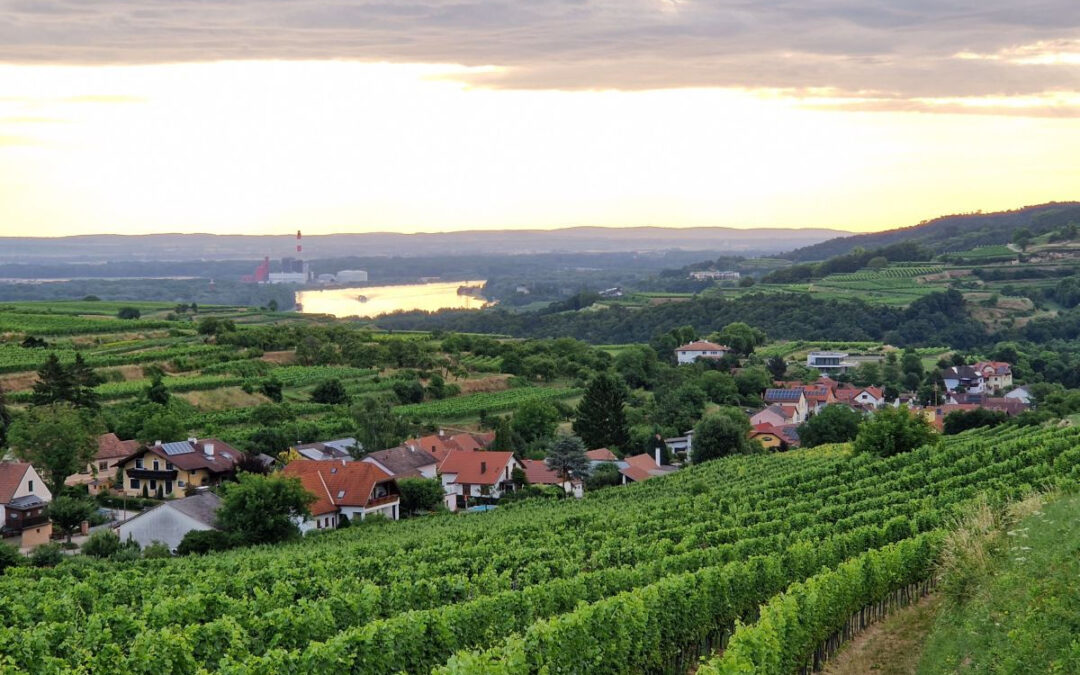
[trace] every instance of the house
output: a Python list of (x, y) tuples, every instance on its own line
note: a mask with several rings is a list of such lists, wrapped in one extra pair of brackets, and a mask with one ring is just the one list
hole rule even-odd
[(672, 454), (683, 454), (688, 456), (692, 449), (693, 433), (692, 429), (681, 436), (663, 439), (663, 441)]
[(764, 399), (767, 405), (777, 404), (784, 407), (793, 409), (793, 415), (789, 417), (789, 422), (798, 423), (805, 421), (809, 413), (809, 406), (803, 389), (788, 389), (770, 388), (765, 390)]
[(1033, 400), (1029, 390), (1025, 385), (1014, 389), (1005, 394), (1004, 393), (1004, 398), (1011, 400), (1017, 400), (1022, 402), (1026, 405), (1030, 405)]
[(836, 402), (835, 389), (821, 384), (802, 385), (803, 392), (806, 399), (809, 412), (816, 413), (821, 411), (825, 406), (830, 405)]
[(283, 471), (284, 475), (298, 477), (306, 490), (317, 498), (309, 508), (311, 516), (296, 522), (302, 532), (324, 529), (336, 529), (344, 516), (351, 520), (362, 520), (368, 516), (378, 514), (392, 520), (399, 519), (400, 494), (395, 478), (372, 463), (342, 460), (332, 461), (295, 460), (287, 465)]
[(450, 451), (476, 451), (486, 449), (494, 440), (494, 432), (480, 433), (470, 433), (466, 432), (450, 433), (444, 429), (440, 429), (437, 433), (418, 438), (408, 439), (401, 445), (405, 447), (411, 447), (424, 450), (432, 454), (441, 462)]
[(972, 368), (979, 372), (983, 379), (985, 388), (992, 393), (996, 393), (1012, 387), (1013, 379), (1011, 369), (1011, 365), (1005, 362), (986, 361), (973, 364)]
[(585, 452), (586, 458), (591, 462), (618, 462), (618, 457), (613, 452), (606, 448), (598, 448), (600, 449), (590, 450)]
[(69, 476), (64, 483), (69, 486), (88, 485), (89, 494), (95, 495), (111, 486), (116, 472), (116, 462), (134, 452), (140, 445), (137, 440), (121, 440), (115, 433), (106, 433), (96, 438), (98, 449), (94, 458), (80, 473)]
[(179, 499), (168, 501), (138, 514), (116, 525), (113, 529), (122, 541), (134, 540), (143, 548), (156, 541), (165, 544), (174, 553), (188, 532), (217, 529), (216, 514), (221, 502), (220, 498), (208, 489), (199, 489), (195, 494)]
[(298, 454), (307, 459), (319, 461), (348, 460), (353, 459), (353, 450), (362, 450), (362, 446), (352, 437), (321, 442), (316, 442), (298, 445), (294, 448)]
[(31, 464), (22, 462), (0, 462), (0, 532), (5, 536), (20, 534), (29, 529), (49, 526), (49, 520), (47, 512), (48, 503), (52, 501), (52, 494), (40, 476)]
[(241, 452), (220, 440), (212, 438), (199, 439), (190, 438), (185, 441), (163, 443), (159, 441), (151, 445), (142, 446), (116, 463), (118, 473), (122, 472), (123, 484), (116, 487), (124, 494), (133, 497), (146, 496), (169, 497), (182, 497), (189, 488), (214, 485), (234, 474), (236, 465), (243, 456)]
[(779, 426), (794, 422), (788, 415), (790, 411), (785, 410), (784, 406), (778, 405), (770, 405), (763, 410), (756, 413), (750, 418), (751, 426), (756, 426), (760, 424), (769, 424), (775, 426)]
[(578, 479), (565, 479), (555, 471), (548, 467), (545, 461), (525, 459), (521, 461), (527, 482), (531, 485), (549, 485), (560, 486), (568, 494), (580, 499), (584, 496), (582, 480)]
[(433, 479), (437, 477), (438, 459), (428, 451), (412, 446), (402, 446), (370, 453), (363, 457), (361, 461), (373, 464), (388, 474), (396, 478), (403, 477), (415, 477)]
[(522, 468), (511, 452), (450, 450), (441, 459), (438, 469), (446, 495), (446, 506), (453, 511), (467, 506), (470, 500), (489, 503), (499, 499), (504, 492), (513, 488), (512, 473), (515, 468)]
[(640, 454), (633, 456), (627, 457), (619, 464), (626, 464), (620, 467), (624, 485), (633, 482), (642, 482), (654, 477), (667, 475), (677, 470), (674, 466), (660, 466), (650, 454)]
[(948, 391), (962, 390), (969, 393), (984, 393), (985, 383), (982, 372), (971, 366), (964, 365), (962, 366), (954, 366), (941, 371), (940, 374)]
[(1010, 417), (1018, 415), (1023, 412), (1027, 411), (1031, 406), (1021, 400), (1004, 397), (993, 397), (984, 399), (982, 406), (987, 409), (1006, 413)]
[(885, 404), (884, 392), (881, 388), (875, 387), (867, 387), (863, 388), (851, 387), (841, 387), (836, 390), (835, 394), (837, 402), (849, 405), (853, 407), (874, 408), (879, 408)]
[(844, 352), (834, 351), (810, 351), (807, 357), (807, 367), (818, 370), (824, 374), (835, 373), (845, 373), (850, 369), (856, 367), (857, 364), (848, 360), (849, 354)]
[(732, 351), (729, 347), (706, 341), (693, 341), (674, 350), (676, 355), (678, 364), (687, 364), (695, 362), (700, 358), (715, 359), (720, 359)]
[(798, 437), (794, 430), (796, 425), (775, 426), (770, 424), (759, 424), (754, 426), (748, 434), (749, 438), (758, 440), (766, 449), (770, 449), (783, 451), (799, 445)]

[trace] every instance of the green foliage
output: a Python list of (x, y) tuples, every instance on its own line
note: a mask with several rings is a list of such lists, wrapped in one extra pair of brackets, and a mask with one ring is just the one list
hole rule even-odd
[(617, 465), (609, 462), (600, 464), (596, 466), (585, 480), (585, 487), (589, 490), (593, 490), (620, 485), (622, 481), (622, 476), (618, 469)]
[(747, 355), (752, 353), (757, 346), (764, 344), (766, 336), (764, 332), (743, 322), (734, 322), (725, 326), (715, 337), (716, 341), (734, 349), (738, 354)]
[(27, 560), (22, 554), (17, 546), (4, 542), (0, 542), (0, 575), (9, 568), (16, 567), (26, 564)]
[(56, 543), (49, 543), (36, 547), (29, 556), (31, 565), (35, 567), (55, 567), (65, 560), (66, 557), (61, 546)]
[(845, 405), (828, 405), (799, 426), (798, 431), (799, 439), (803, 447), (813, 447), (824, 444), (849, 442), (854, 440), (858, 434), (860, 426), (863, 421), (863, 414)]
[(67, 477), (80, 471), (92, 460), (97, 451), (96, 437), (100, 430), (100, 424), (96, 419), (87, 417), (85, 413), (65, 405), (53, 405), (32, 408), (15, 420), (10, 429), (8, 441), (16, 456), (33, 464), (47, 484), (52, 494), (60, 494)]
[(400, 503), (401, 514), (409, 515), (436, 510), (443, 503), (444, 495), (444, 490), (441, 483), (438, 479), (408, 478), (401, 478), (397, 482), (401, 494)]
[(298, 536), (299, 532), (293, 518), (309, 515), (308, 506), (317, 498), (305, 490), (297, 478), (280, 475), (265, 476), (245, 473), (239, 473), (236, 483), (228, 483), (222, 486), (222, 502), (217, 514), (218, 524), (223, 530), (232, 534), (245, 544), (258, 544), (279, 542)]
[(7, 406), (6, 396), (2, 386), (0, 386), (0, 449), (7, 447), (7, 437), (8, 431), (12, 422), (12, 416), (10, 411)]
[(151, 383), (146, 389), (145, 393), (147, 400), (162, 406), (169, 404), (170, 394), (164, 383), (161, 376), (158, 375), (152, 378)]
[(140, 429), (136, 437), (141, 443), (151, 444), (157, 441), (170, 442), (186, 438), (186, 430), (178, 417), (173, 413), (167, 410), (161, 410), (147, 419)]
[(946, 415), (943, 424), (943, 434), (950, 435), (960, 433), (969, 429), (984, 427), (993, 427), (1008, 422), (1008, 416), (1005, 412), (990, 410), (983, 407), (968, 411), (957, 411)]
[(912, 414), (905, 405), (895, 408), (887, 406), (876, 411), (870, 420), (861, 426), (853, 446), (856, 453), (888, 457), (896, 454), (905, 453), (935, 441), (936, 435), (926, 418), (919, 414)]
[(511, 420), (511, 427), (514, 433), (523, 440), (526, 444), (551, 438), (554, 434), (559, 420), (558, 410), (549, 402), (542, 399), (530, 398), (521, 403), (517, 408)]
[(171, 558), (172, 554), (167, 545), (159, 541), (153, 541), (143, 549), (141, 554), (144, 559), (164, 559)]
[(195, 554), (203, 554), (222, 551), (241, 545), (239, 538), (231, 533), (212, 529), (210, 530), (191, 530), (183, 538), (177, 548), (177, 555), (184, 556)]
[(138, 308), (127, 306), (129, 307), (122, 307), (117, 313), (117, 318), (123, 320), (135, 320), (141, 318), (141, 313)]
[(575, 417), (572, 427), (575, 434), (590, 448), (604, 447), (625, 449), (629, 441), (628, 428), (624, 409), (627, 401), (626, 386), (619, 376), (609, 373), (600, 373), (590, 381), (575, 412)]
[(698, 464), (730, 455), (748, 453), (752, 447), (747, 436), (749, 424), (745, 416), (737, 409), (726, 409), (702, 419), (694, 428), (693, 443), (691, 453), (693, 462)]
[(85, 543), (81, 546), (81, 552), (85, 555), (98, 558), (109, 558), (119, 551), (121, 547), (121, 543), (118, 535), (111, 530), (101, 530), (91, 534)]
[(773, 382), (769, 372), (759, 366), (751, 366), (741, 370), (735, 377), (735, 383), (740, 394), (747, 398), (759, 398), (763, 394), (764, 390), (772, 386)]
[(400, 405), (393, 408), (397, 414), (415, 418), (431, 420), (456, 420), (477, 415), (482, 411), (493, 413), (517, 409), (527, 403), (548, 402), (580, 395), (581, 390), (576, 388), (544, 387), (521, 387), (495, 392), (484, 392), (436, 401), (407, 405)]
[(62, 495), (54, 499), (50, 504), (48, 510), (50, 519), (60, 534), (66, 535), (69, 542), (73, 533), (78, 530), (82, 522), (88, 520), (95, 509), (94, 503), (86, 499)]
[(350, 410), (355, 427), (355, 437), (365, 451), (370, 451), (394, 447), (407, 438), (411, 428), (409, 423), (391, 405), (387, 400), (377, 397), (366, 397), (359, 400)]
[(586, 447), (581, 438), (561, 432), (548, 446), (545, 462), (548, 468), (565, 479), (582, 479), (587, 476), (589, 468), (589, 462), (585, 455)]
[(311, 401), (318, 403), (336, 405), (348, 402), (349, 397), (341, 381), (337, 379), (329, 379), (317, 385), (311, 394)]
[(283, 385), (281, 381), (275, 377), (271, 376), (260, 383), (259, 391), (272, 401), (279, 403), (282, 401), (283, 397), (282, 389)]

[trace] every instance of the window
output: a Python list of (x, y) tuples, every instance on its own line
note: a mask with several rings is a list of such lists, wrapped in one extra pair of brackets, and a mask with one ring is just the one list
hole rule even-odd
[(170, 462), (166, 462), (166, 470), (170, 470), (171, 471), (175, 469), (175, 466)]
[(150, 480), (149, 481), (149, 490), (154, 491), (157, 489), (156, 479), (152, 479)]
[(28, 491), (33, 492), (34, 488), (34, 484), (33, 480), (29, 480), (31, 481), (28, 481)]
[(135, 460), (135, 467), (136, 469), (140, 469), (144, 468), (143, 463), (143, 459), (139, 458)]
[(100, 461), (98, 466), (99, 470), (106, 470), (108, 467), (108, 461)]
[(159, 461), (157, 460), (153, 460), (153, 470), (157, 471), (158, 469), (159, 471)]
[(141, 487), (140, 483), (140, 479), (139, 479), (134, 478), (130, 479), (130, 488), (133, 489), (137, 490)]
[(181, 488), (185, 487), (185, 481), (181, 480), (178, 480), (177, 482), (177, 486)]

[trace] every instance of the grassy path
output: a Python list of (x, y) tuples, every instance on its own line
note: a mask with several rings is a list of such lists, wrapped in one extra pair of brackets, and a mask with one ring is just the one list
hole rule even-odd
[(886, 619), (868, 628), (841, 650), (823, 672), (827, 675), (863, 675), (869, 673), (881, 675), (915, 675), (921, 654), (923, 642), (931, 630), (941, 602), (939, 595), (929, 595), (918, 602), (896, 612)]

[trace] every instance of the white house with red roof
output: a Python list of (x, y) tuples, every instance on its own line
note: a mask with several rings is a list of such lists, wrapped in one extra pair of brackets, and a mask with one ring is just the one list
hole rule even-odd
[(497, 500), (507, 491), (513, 489), (512, 474), (515, 468), (524, 468), (514, 457), (512, 452), (449, 450), (441, 459), (438, 470), (446, 495), (446, 505), (452, 511), (468, 506), (471, 501), (486, 503)]
[(568, 494), (581, 499), (584, 495), (582, 480), (577, 479), (569, 480), (565, 479), (555, 471), (548, 467), (545, 461), (524, 459), (522, 463), (527, 482), (531, 485), (552, 485), (561, 487)]
[(316, 498), (309, 508), (311, 516), (298, 522), (302, 532), (319, 529), (335, 529), (344, 515), (350, 520), (362, 520), (368, 516), (379, 514), (391, 520), (399, 519), (400, 493), (394, 478), (371, 463), (340, 460), (335, 461), (295, 460), (285, 466), (284, 475), (298, 477), (304, 488)]
[(642, 482), (654, 477), (667, 475), (677, 470), (676, 467), (658, 464), (649, 453), (626, 457), (620, 464), (620, 472), (623, 477), (623, 485), (634, 482)]
[(22, 462), (0, 462), (0, 530), (6, 535), (21, 533), (24, 529), (48, 523), (47, 507), (52, 498), (51, 491), (31, 464)]
[(972, 367), (981, 374), (987, 390), (993, 393), (1002, 391), (1011, 387), (1013, 383), (1013, 379), (1010, 364), (1005, 362), (984, 361), (976, 363)]
[(836, 389), (836, 394), (837, 402), (853, 406), (859, 406), (869, 408), (879, 408), (885, 404), (885, 399), (883, 389), (876, 387), (866, 387), (862, 388), (852, 387), (844, 387)]
[(728, 346), (716, 344), (708, 341), (699, 340), (691, 342), (674, 350), (679, 364), (687, 364), (692, 363), (701, 358), (714, 359), (721, 359), (732, 351)]

